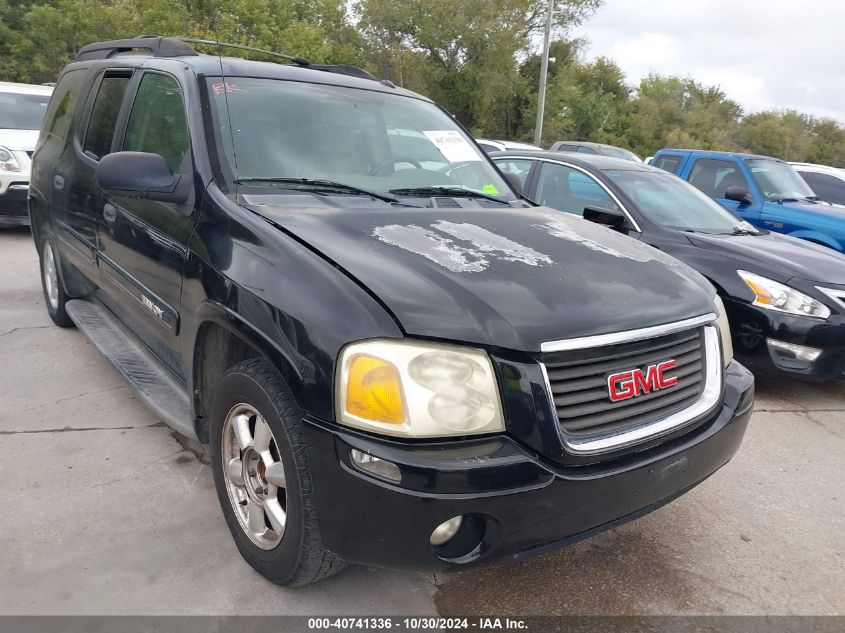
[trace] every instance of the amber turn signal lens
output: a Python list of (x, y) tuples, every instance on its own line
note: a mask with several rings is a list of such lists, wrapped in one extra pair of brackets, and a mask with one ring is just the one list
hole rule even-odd
[(756, 302), (763, 304), (771, 304), (773, 297), (770, 292), (759, 284), (747, 278), (742, 278), (745, 282), (757, 296)]
[(399, 373), (395, 366), (383, 360), (367, 355), (358, 355), (349, 360), (346, 400), (346, 411), (351, 414), (360, 418), (377, 422), (391, 424), (401, 424), (405, 421), (402, 391)]

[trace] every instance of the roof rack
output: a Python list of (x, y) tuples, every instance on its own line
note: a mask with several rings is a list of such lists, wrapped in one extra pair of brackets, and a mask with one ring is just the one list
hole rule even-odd
[(306, 59), (277, 52), (244, 45), (193, 38), (169, 37), (144, 35), (129, 39), (115, 40), (91, 44), (81, 48), (75, 61), (98, 59), (107, 59), (122, 53), (129, 53), (140, 49), (149, 51), (155, 57), (168, 57), (195, 56), (199, 54), (188, 44), (197, 44), (248, 51), (287, 60), (301, 67), (378, 81), (376, 77), (364, 70), (355, 66), (340, 64), (315, 64)]
[(139, 36), (134, 38), (107, 41), (85, 45), (77, 54), (76, 61), (80, 61), (100, 59), (107, 59), (119, 54), (132, 52), (139, 49), (148, 50), (154, 57), (169, 57), (192, 56), (199, 55), (196, 51), (178, 38), (154, 36)]

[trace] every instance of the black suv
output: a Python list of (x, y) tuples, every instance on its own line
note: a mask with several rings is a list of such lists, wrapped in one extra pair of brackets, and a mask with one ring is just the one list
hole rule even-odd
[(724, 310), (708, 281), (679, 262), (612, 230), (523, 201), (455, 119), (425, 98), (347, 66), (319, 66), (298, 58), (279, 64), (197, 54), (183, 39), (147, 37), (89, 45), (62, 73), (50, 103), (34, 158), (30, 208), (48, 312), (59, 326), (78, 325), (162, 419), (181, 433), (208, 443), (217, 491), (226, 521), (243, 557), (264, 576), (280, 584), (304, 584), (334, 573), (348, 562), (390, 567), (441, 568), (522, 557), (559, 547), (649, 512), (701, 482), (729, 460), (740, 445), (753, 405), (753, 378), (732, 356)]

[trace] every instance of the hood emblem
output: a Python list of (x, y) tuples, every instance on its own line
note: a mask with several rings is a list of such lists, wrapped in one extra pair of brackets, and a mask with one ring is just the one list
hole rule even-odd
[(617, 402), (625, 400), (673, 386), (678, 383), (678, 378), (666, 376), (665, 372), (677, 366), (674, 359), (655, 364), (649, 365), (645, 370), (638, 368), (612, 374), (608, 377), (607, 382), (610, 401)]

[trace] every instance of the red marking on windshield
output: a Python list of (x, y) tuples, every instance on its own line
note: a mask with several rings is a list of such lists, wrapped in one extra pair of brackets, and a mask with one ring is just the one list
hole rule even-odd
[(220, 82), (212, 85), (212, 90), (215, 96), (218, 96), (225, 93), (230, 94), (236, 92), (243, 92), (245, 91), (237, 87), (233, 84), (226, 82)]

